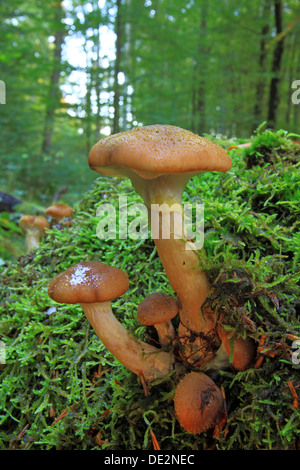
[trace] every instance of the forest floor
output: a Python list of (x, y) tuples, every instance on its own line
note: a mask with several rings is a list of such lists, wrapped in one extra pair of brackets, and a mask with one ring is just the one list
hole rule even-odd
[[(154, 329), (140, 325), (136, 317), (136, 309), (141, 300), (153, 291), (172, 293), (152, 239), (101, 240), (96, 234), (97, 221), (96, 210), (103, 201), (108, 201), (117, 207), (119, 194), (127, 196), (129, 203), (141, 202), (127, 180), (99, 176), (92, 187), (75, 206), (72, 226), (51, 229), (37, 251), (1, 261), (0, 339), (5, 348), (5, 360), (0, 366), (0, 449), (45, 450), (63, 449), (134, 450), (153, 449), (155, 437), (161, 450), (243, 449), (254, 450), (294, 450), (300, 448), (300, 359), (298, 353), (300, 346), (300, 268), (300, 183), (299, 162), (300, 148), (286, 133), (266, 130), (251, 138), (252, 146), (243, 150), (231, 142), (232, 169), (225, 174), (208, 173), (193, 178), (185, 188), (184, 202), (203, 202), (205, 210), (205, 243), (198, 257), (212, 284), (212, 289), (208, 304), (227, 318), (228, 324), (239, 336), (252, 338), (256, 345), (256, 355), (248, 370), (238, 371), (231, 367), (224, 370), (212, 370), (207, 372), (224, 392), (226, 403), (226, 418), (220, 429), (210, 429), (200, 435), (192, 435), (182, 429), (175, 416), (173, 398), (179, 378), (176, 371), (150, 384), (146, 396), (138, 378), (118, 362), (103, 346), (88, 323), (79, 305), (59, 305), (49, 298), (47, 288), (52, 278), (70, 266), (82, 261), (97, 260), (120, 268), (129, 274), (130, 287), (126, 294), (113, 302), (114, 313), (121, 323), (138, 338), (147, 341), (155, 335)], [(9, 240), (24, 243), (17, 228)], [(192, 368), (182, 362), (181, 376)]]

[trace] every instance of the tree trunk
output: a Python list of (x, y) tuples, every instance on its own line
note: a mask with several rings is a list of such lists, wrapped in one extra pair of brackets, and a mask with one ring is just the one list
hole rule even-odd
[(116, 1), (117, 10), (115, 22), (116, 43), (115, 52), (116, 54), (114, 72), (114, 96), (113, 105), (114, 109), (113, 126), (113, 134), (120, 132), (120, 88), (118, 80), (120, 71), (121, 51), (121, 15), (120, 11), (121, 7), (121, 0)]
[[(123, 32), (124, 39), (123, 40), (123, 70), (124, 74), (123, 95), (124, 102), (123, 106), (122, 119), (122, 130), (125, 131), (127, 130), (128, 122), (128, 115), (131, 111), (131, 99), (128, 92), (128, 88), (129, 84), (128, 79), (128, 71), (130, 70), (131, 64), (132, 32), (132, 25), (127, 16), (125, 22)], [(127, 7), (130, 11), (132, 8), (132, 4), (131, 0), (127, 0)]]
[[(284, 49), (284, 35), (276, 41), (273, 54), (272, 69), (273, 78), (271, 80), (269, 95), (268, 124), (270, 128), (275, 128), (279, 103), (279, 91), (280, 77), (282, 58), (283, 53)], [(276, 36), (280, 35), (283, 29), (283, 23), (282, 0), (274, 0), (275, 28)]]
[[(96, 49), (96, 57), (93, 65), (95, 85), (96, 105), (97, 110), (96, 115), (96, 120), (95, 139), (97, 142), (100, 138), (100, 132), (102, 123), (101, 114), (101, 96), (102, 80), (100, 72), (101, 64), (101, 58), (100, 54), (101, 50), (100, 24), (98, 24), (95, 31), (96, 45), (95, 43)], [(96, 11), (99, 19), (101, 18), (101, 12), (98, 1), (96, 1), (94, 7), (94, 11)]]
[(285, 119), (287, 127), (289, 128), (291, 121), (292, 114), (291, 112), (293, 104), (291, 98), (291, 85), (293, 81), (293, 78), (298, 76), (297, 71), (297, 63), (298, 65), (297, 56), (298, 51), (297, 46), (297, 35), (292, 35), (289, 39), (289, 45), (287, 45), (287, 50), (289, 50), (289, 55), (287, 63), (288, 65), (287, 75), (286, 79), (288, 84), (288, 93), (286, 103), (287, 101), (286, 115), (286, 119)]
[(53, 69), (50, 78), (49, 91), (46, 110), (42, 146), (42, 153), (49, 153), (51, 146), (55, 112), (59, 103), (59, 81), (61, 70), (61, 58), (63, 41), (66, 33), (62, 20), (64, 16), (64, 11), (62, 5), (62, 1), (52, 3), (55, 9), (54, 15), (54, 19), (57, 30), (54, 34), (55, 39), (54, 43), (53, 60)]
[(206, 36), (207, 34), (207, 3), (204, 1), (201, 6), (201, 16), (199, 28), (198, 43), (197, 59), (195, 59), (193, 75), (194, 77), (194, 81), (192, 93), (192, 118), (191, 122), (192, 126), (192, 130), (200, 135), (205, 131), (206, 120), (205, 117), (205, 77), (207, 54)]
[[(85, 120), (84, 118), (85, 126), (85, 132), (86, 150), (88, 154), (90, 150), (92, 145), (92, 119), (91, 98), (91, 92), (92, 86), (91, 81), (90, 72), (87, 71), (86, 76), (87, 83), (86, 85), (85, 106)], [(94, 140), (93, 143), (94, 145)]]
[(254, 131), (262, 121), (262, 115), (265, 87), (265, 77), (263, 76), (266, 71), (266, 67), (267, 49), (266, 44), (267, 38), (269, 34), (270, 28), (270, 0), (265, 0), (262, 12), (262, 18), (266, 21), (261, 30), (260, 43), (259, 61), (258, 65), (259, 75), (256, 88), (256, 96), (254, 110), (254, 115), (252, 131)]

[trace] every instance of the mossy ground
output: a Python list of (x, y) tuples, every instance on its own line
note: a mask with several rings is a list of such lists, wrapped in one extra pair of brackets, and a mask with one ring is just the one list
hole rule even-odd
[(62, 230), (53, 227), (37, 252), (6, 263), (1, 268), (1, 309), (0, 338), (5, 345), (6, 361), (0, 367), (0, 449), (67, 449), (124, 450), (153, 449), (151, 434), (153, 430), (162, 450), (243, 449), (299, 449), (300, 433), (300, 414), (298, 403), (300, 384), (300, 367), (294, 338), (300, 337), (299, 265), (300, 251), (299, 223), (300, 207), (299, 146), (293, 144), (284, 133), (265, 131), (257, 135), (249, 150), (234, 149), (230, 151), (233, 162), (232, 170), (225, 174), (204, 174), (190, 181), (184, 194), (185, 202), (203, 202), (205, 209), (205, 244), (199, 255), (202, 268), (206, 270), (213, 284), (212, 294), (208, 301), (216, 313), (225, 315), (226, 321), (238, 334), (252, 336), (259, 348), (250, 370), (239, 372), (231, 369), (207, 372), (226, 393), (227, 422), (217, 435), (212, 429), (196, 437), (182, 430), (175, 417), (173, 397), (178, 378), (175, 372), (163, 380), (151, 383), (147, 397), (138, 378), (115, 360), (97, 338), (78, 305), (58, 305), (47, 296), (47, 288), (51, 279), (71, 265), (84, 260), (98, 260), (118, 267), (129, 273), (130, 289), (123, 297), (113, 302), (113, 309), (119, 320), (139, 338), (149, 341), (154, 337), (154, 331), (140, 326), (135, 316), (138, 304), (147, 295), (156, 290), (172, 293), (152, 240), (100, 240), (96, 234), (96, 208), (104, 201), (118, 205), (118, 195), (126, 195), (129, 202), (140, 201), (127, 180), (99, 177), (94, 186), (76, 206), (73, 225)]

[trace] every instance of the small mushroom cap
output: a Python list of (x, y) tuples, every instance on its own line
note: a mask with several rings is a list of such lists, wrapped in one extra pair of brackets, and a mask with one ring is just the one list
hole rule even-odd
[(59, 303), (73, 304), (80, 303), (108, 302), (122, 295), (128, 290), (129, 282), (127, 274), (120, 269), (98, 262), (89, 261), (87, 262), (82, 262), (71, 267), (54, 278), (50, 283), (48, 289), (48, 295), (54, 300)]
[(223, 148), (212, 142), (191, 132), (176, 126), (158, 124), (142, 127), (138, 127), (132, 130), (106, 137), (94, 145), (89, 154), (89, 164), (90, 168), (100, 173), (112, 176), (126, 176), (126, 172), (123, 173), (122, 168), (129, 168), (145, 178), (152, 178), (164, 174), (169, 174), (211, 171), (227, 172), (231, 167), (231, 160), (228, 154)]
[(46, 215), (55, 218), (70, 217), (73, 213), (73, 209), (69, 206), (65, 204), (59, 203), (55, 204), (54, 204), (47, 208), (46, 213)]
[(233, 347), (232, 361), (231, 363), (235, 369), (242, 371), (248, 369), (255, 356), (256, 350), (254, 341), (250, 337), (245, 338), (232, 336), (232, 331), (226, 331), (225, 328), (218, 324), (217, 331), (218, 335), (222, 342), (227, 354), (230, 358), (232, 351)]
[(198, 434), (210, 428), (214, 427), (224, 411), (224, 403), (222, 393), (212, 379), (202, 372), (191, 372), (184, 377), (179, 383), (175, 391), (174, 402), (175, 411), (179, 422), (186, 431), (193, 434)]
[(141, 301), (138, 307), (137, 312), (137, 317), (140, 323), (144, 325), (151, 325), (163, 323), (168, 321), (175, 317), (179, 310), (178, 301), (170, 295), (158, 292), (156, 292), (151, 294)]
[(48, 222), (45, 218), (46, 217), (40, 216), (25, 215), (21, 217), (19, 221), (19, 225), (24, 234), (27, 230), (36, 228), (40, 230), (43, 234), (45, 234), (45, 230), (50, 228), (50, 226)]

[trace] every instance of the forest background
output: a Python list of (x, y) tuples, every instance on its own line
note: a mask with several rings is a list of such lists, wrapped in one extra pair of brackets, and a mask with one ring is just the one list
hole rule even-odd
[[(197, 450), (212, 449), (300, 450), (299, 366), (298, 357), (299, 323), (300, 197), (299, 189), (300, 115), (300, 3), (295, 0), (63, 0), (1, 0), (0, 5), (0, 407), (0, 449), (154, 449)], [(173, 397), (180, 375), (176, 374), (143, 388), (137, 376), (118, 363), (89, 326), (80, 305), (58, 305), (48, 295), (49, 282), (59, 273), (81, 260), (97, 260), (122, 268), (130, 277), (130, 290), (112, 305), (117, 319), (137, 338), (152, 344), (156, 337), (152, 328), (142, 326), (136, 316), (137, 305), (153, 291), (173, 293), (152, 240), (100, 239), (96, 233), (96, 208), (104, 201), (115, 204), (121, 192), (132, 203), (138, 199), (128, 180), (101, 176), (88, 168), (88, 152), (101, 137), (138, 126), (158, 123), (176, 125), (206, 136), (228, 150), (233, 166), (226, 174), (206, 173), (189, 181), (182, 199), (205, 204), (205, 247), (199, 251), (200, 264), (213, 286), (204, 308), (213, 310), (238, 337), (252, 337), (257, 347), (250, 369), (236, 371), (233, 367), (209, 372), (225, 396), (225, 419), (220, 427), (195, 436), (183, 431), (175, 415)], [(76, 211), (66, 225), (55, 224), (36, 251), (25, 254), (25, 238), (18, 225), (21, 214), (42, 215), (53, 200), (70, 204)], [(183, 375), (195, 365), (181, 361), (180, 354), (176, 357)], [(252, 142), (251, 148), (235, 148), (236, 143)], [(173, 320), (178, 337), (178, 318)]]
[(0, 79), (5, 88), (0, 109), (0, 190), (36, 207), (47, 207), (55, 197), (63, 196), (64, 202), (74, 204), (90, 186), (98, 175), (88, 169), (87, 156), (93, 144), (105, 135), (122, 131), (141, 125), (160, 123), (176, 125), (213, 138), (234, 138), (247, 140), (264, 120), (269, 128), (287, 130), (291, 133), (299, 133), (300, 109), (299, 100), (300, 60), (300, 9), (297, 0), (212, 0), (208, 2), (203, 0), (66, 0), (62, 1), (30, 0), (3, 0), (0, 5)]

